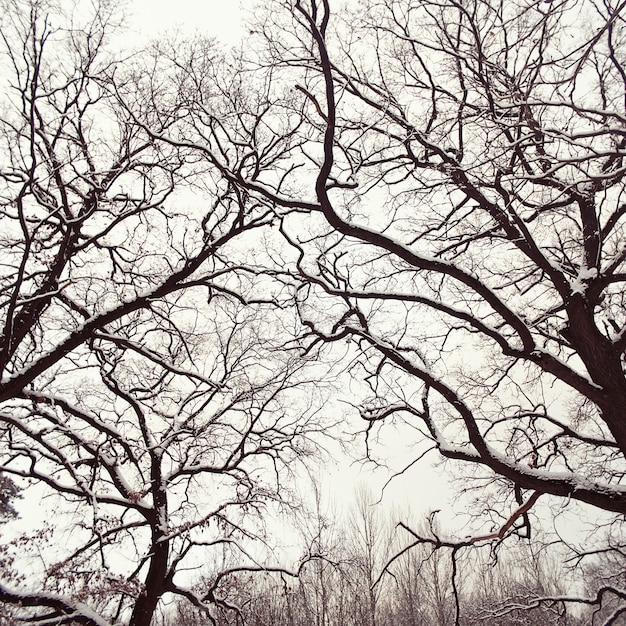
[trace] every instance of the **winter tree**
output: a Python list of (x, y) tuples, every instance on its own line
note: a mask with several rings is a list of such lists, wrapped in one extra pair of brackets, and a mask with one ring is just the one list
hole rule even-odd
[[(312, 346), (340, 347), (357, 360), (351, 371), (369, 386), (368, 394), (352, 400), (371, 432), (384, 433), (387, 423), (406, 423), (415, 448), (414, 462), (431, 451), (440, 455), (483, 493), (476, 514), (481, 517), (486, 496), (496, 530), (467, 540), (466, 545), (530, 532), (529, 512), (540, 497), (546, 506), (580, 502), (585, 516), (608, 511), (617, 524), (626, 512), (624, 479), (626, 443), (624, 356), (626, 337), (624, 299), (625, 261), (626, 47), (623, 2), (579, 0), (500, 2), (489, 0), (370, 0), (353, 9), (324, 0), (276, 1), (255, 27), (248, 58), (275, 87), (248, 123), (250, 152), (245, 167), (233, 167), (214, 145), (205, 144), (227, 177), (245, 193), (273, 206), (283, 235), (296, 258), (293, 281), (301, 281), (297, 303)], [(624, 599), (622, 591), (612, 587), (606, 594)], [(266, 154), (281, 148), (268, 168)]]
[[(3, 84), (0, 172), (0, 307), (2, 314), (0, 405), (0, 463), (2, 487), (37, 485), (41, 501), (41, 526), (5, 546), (0, 583), (0, 601), (14, 607), (14, 619), (32, 623), (148, 626), (169, 598), (187, 602), (213, 621), (219, 610), (238, 612), (223, 599), (230, 569), (257, 570), (276, 563), (267, 550), (263, 514), (289, 506), (288, 483), (297, 462), (315, 451), (322, 420), (317, 399), (322, 385), (309, 386), (308, 362), (296, 350), (297, 322), (288, 285), (274, 278), (281, 268), (271, 254), (278, 241), (270, 228), (275, 212), (234, 187), (204, 154), (157, 139), (186, 114), (174, 60), (156, 51), (120, 60), (106, 45), (117, 24), (106, 2), (90, 12), (64, 15), (47, 3), (5, 2), (1, 19)], [(224, 111), (221, 129), (234, 140), (238, 128), (225, 109), (236, 101), (234, 76), (222, 75), (221, 54), (207, 41), (201, 43), (205, 74), (211, 73), (214, 106)], [(185, 53), (201, 59), (192, 49), (178, 48), (178, 61)], [(203, 85), (195, 84), (194, 98), (201, 98)]]
[[(4, 66), (10, 73), (10, 98), (3, 110), (2, 205), (2, 473), (9, 478), (33, 480), (64, 496), (80, 527), (55, 563), (49, 563), (38, 591), (2, 587), (2, 600), (36, 606), (33, 619), (63, 616), (84, 623), (148, 624), (165, 593), (177, 594), (201, 609), (222, 603), (219, 574), (200, 592), (176, 575), (200, 554), (225, 545), (243, 554), (242, 540), (255, 534), (248, 512), (280, 498), (281, 478), (292, 460), (312, 447), (308, 435), (319, 428), (310, 378), (323, 379), (329, 362), (339, 362), (354, 383), (347, 399), (362, 418), (371, 444), (393, 425), (416, 451), (406, 470), (438, 454), (477, 496), (474, 515), (492, 528), (460, 541), (414, 532), (413, 541), (457, 552), (514, 534), (529, 537), (533, 508), (579, 506), (583, 514), (608, 516), (605, 547), (587, 546), (576, 554), (580, 561), (607, 547), (618, 549), (626, 499), (623, 480), (626, 446), (624, 348), (626, 90), (625, 1), (368, 0), (352, 8), (323, 0), (275, 0), (260, 12), (240, 53), (226, 59), (202, 38), (186, 44), (161, 42), (147, 55), (118, 64), (104, 52), (105, 13), (70, 29), (19, 3), (3, 17)], [(605, 607), (606, 624), (626, 610), (625, 595), (613, 577), (597, 594), (575, 600)], [(120, 568), (111, 555), (121, 548), (134, 564)], [(107, 588), (118, 600), (98, 605), (97, 591)], [(537, 597), (533, 607), (567, 600)]]

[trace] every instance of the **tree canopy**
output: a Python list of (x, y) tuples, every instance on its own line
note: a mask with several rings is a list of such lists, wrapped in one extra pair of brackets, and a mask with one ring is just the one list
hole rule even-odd
[[(284, 504), (295, 462), (313, 453), (341, 417), (326, 409), (336, 371), (355, 384), (340, 396), (364, 421), (367, 455), (374, 459), (373, 434), (384, 438), (387, 424), (397, 425), (415, 450), (410, 466), (436, 453), (483, 490), (500, 519), (493, 533), (453, 543), (415, 532), (414, 540), (453, 549), (530, 533), (529, 512), (540, 497), (564, 506), (571, 501), (611, 514), (611, 533), (618, 537), (626, 508), (626, 450), (625, 311), (626, 1), (369, 0), (354, 7), (323, 0), (274, 0), (257, 13), (248, 39), (230, 53), (206, 38), (163, 40), (124, 59), (106, 46), (116, 15), (103, 4), (89, 15), (54, 16), (44, 2), (9, 3), (2, 19), (3, 66), (11, 74), (0, 121), (1, 293), (0, 469), (3, 477), (39, 482), (71, 503), (80, 527), (75, 543), (27, 590), (0, 579), (0, 600), (36, 607), (31, 620), (67, 618), (81, 624), (150, 624), (166, 593), (178, 596), (216, 620), (219, 607), (237, 612), (220, 591), (237, 568), (275, 570), (257, 562), (244, 543), (262, 534), (253, 512)], [(237, 566), (224, 565), (202, 589), (183, 583), (181, 572), (227, 546)], [(589, 603), (626, 595), (611, 585)], [(127, 552), (130, 565), (119, 568), (111, 554)]]

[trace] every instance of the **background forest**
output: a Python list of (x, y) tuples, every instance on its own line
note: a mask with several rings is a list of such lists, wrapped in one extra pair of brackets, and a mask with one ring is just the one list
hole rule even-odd
[[(0, 531), (0, 622), (10, 624), (125, 626), (168, 624), (567, 624), (625, 624), (626, 316), (624, 285), (626, 278), (626, 0), (363, 0), (273, 0), (250, 11), (243, 40), (229, 48), (204, 34), (167, 33), (133, 47), (123, 35), (126, 5), (45, 0), (0, 0)], [(359, 461), (361, 486), (333, 506), (331, 476)], [(439, 474), (454, 499), (445, 511), (415, 509)], [(408, 508), (381, 507), (380, 499), (400, 482)]]

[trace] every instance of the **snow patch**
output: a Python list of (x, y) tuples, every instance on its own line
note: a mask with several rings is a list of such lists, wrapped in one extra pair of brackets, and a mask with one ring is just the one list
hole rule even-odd
[(574, 294), (584, 295), (586, 291), (588, 283), (594, 279), (597, 278), (598, 274), (597, 268), (594, 267), (590, 268), (582, 267), (577, 276), (571, 283), (571, 293)]

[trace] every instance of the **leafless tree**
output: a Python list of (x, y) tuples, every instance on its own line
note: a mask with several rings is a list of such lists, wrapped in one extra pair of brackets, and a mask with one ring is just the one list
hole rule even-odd
[[(26, 623), (148, 626), (167, 595), (189, 602), (215, 624), (217, 607), (238, 614), (226, 599), (229, 578), (242, 571), (264, 570), (263, 514), (288, 506), (286, 484), (297, 462), (315, 451), (321, 426), (317, 397), (322, 387), (308, 385), (314, 352), (305, 360), (294, 350), (298, 324), (287, 283), (274, 278), (280, 271), (273, 211), (234, 187), (204, 153), (158, 139), (184, 117), (185, 91), (174, 64), (162, 71), (169, 59), (155, 51), (119, 62), (105, 45), (116, 19), (105, 2), (89, 14), (61, 15), (52, 3), (2, 2), (2, 69), (9, 85), (3, 96), (0, 126), (0, 307), (2, 314), (0, 405), (0, 467), (3, 479), (39, 485), (46, 498), (42, 505), (50, 530), (16, 538), (0, 575), (0, 600), (15, 609)], [(220, 73), (221, 53), (202, 41), (204, 70), (211, 73), (214, 104), (224, 112), (219, 129), (234, 139), (239, 129), (227, 110), (239, 97)], [(24, 577), (24, 558), (35, 552), (39, 565), (27, 564), (32, 573)], [(225, 552), (238, 566), (218, 568)], [(193, 572), (212, 574), (201, 588)], [(195, 85), (194, 98), (202, 98), (201, 85)], [(48, 506), (50, 493), (59, 497)]]
[[(368, 391), (350, 400), (367, 423), (368, 444), (392, 422), (416, 448), (408, 469), (429, 452), (439, 452), (490, 499), (486, 508), (500, 522), (488, 531), (458, 542), (417, 535), (415, 541), (451, 551), (530, 532), (530, 513), (538, 500), (581, 503), (613, 514), (617, 526), (626, 512), (623, 478), (626, 447), (624, 186), (626, 138), (625, 1), (368, 0), (355, 15), (324, 0), (275, 0), (260, 18), (239, 58), (222, 58), (207, 40), (157, 45), (150, 56), (120, 66), (104, 52), (107, 12), (71, 29), (58, 27), (39, 4), (8, 3), (3, 19), (4, 66), (12, 71), (10, 105), (2, 115), (1, 387), (2, 467), (5, 476), (37, 480), (67, 498), (84, 524), (35, 594), (0, 588), (4, 601), (50, 607), (51, 615), (91, 624), (119, 618), (147, 625), (164, 592), (178, 593), (200, 608), (220, 602), (223, 573), (200, 595), (174, 577), (179, 566), (216, 545), (242, 551), (241, 539), (255, 535), (248, 513), (277, 498), (285, 463), (309, 448), (308, 434), (316, 429), (315, 399), (303, 392), (317, 351), (343, 362)], [(83, 602), (95, 587), (117, 593), (112, 614), (98, 615)], [(132, 567), (117, 570), (109, 554), (114, 546), (135, 555)], [(612, 616), (626, 607), (624, 590), (611, 586)], [(294, 303), (308, 335), (297, 343), (298, 323), (288, 307)], [(603, 591), (588, 602), (602, 604)]]
[(557, 599), (536, 605), (537, 610), (529, 611), (527, 606), (539, 598), (557, 597), (566, 593), (570, 588), (581, 586), (582, 578), (564, 570), (561, 562), (551, 550), (533, 542), (519, 541), (511, 542), (501, 549), (484, 551), (480, 554), (467, 555), (475, 558), (473, 564), (466, 563), (464, 567), (473, 566), (472, 584), (468, 586), (463, 602), (466, 606), (466, 620), (468, 624), (491, 623), (500, 626), (519, 624), (572, 625), (581, 623), (579, 619), (580, 611), (566, 605)]
[[(397, 588), (395, 595), (397, 599), (396, 610), (399, 615), (403, 615), (407, 625), (431, 623), (438, 626), (453, 623), (455, 610), (453, 594), (454, 588), (450, 583), (451, 563), (446, 552), (430, 547), (406, 551), (390, 570)], [(463, 572), (467, 573), (468, 569), (463, 567)]]
[(387, 557), (390, 546), (389, 525), (383, 516), (372, 492), (365, 484), (360, 484), (355, 491), (354, 503), (349, 516), (348, 534), (349, 550), (352, 556), (355, 580), (359, 582), (356, 593), (359, 599), (354, 605), (361, 616), (358, 622), (371, 626), (377, 626), (380, 601), (383, 590), (383, 585), (375, 585), (376, 581)]
[(258, 74), (278, 86), (270, 90), (250, 127), (247, 166), (236, 168), (212, 145), (204, 144), (226, 176), (244, 192), (274, 207), (283, 234), (296, 256), (294, 276), (303, 281), (297, 304), (313, 345), (358, 347), (360, 373), (370, 389), (369, 397), (354, 401), (371, 430), (404, 421), (414, 429), (416, 460), (430, 450), (477, 471), (481, 491), (487, 483), (491, 511), (500, 510), (502, 527), (475, 540), (499, 540), (512, 533), (529, 534), (528, 512), (543, 493), (565, 503), (571, 499), (614, 514), (617, 521), (626, 513), (626, 494), (623, 481), (626, 446), (625, 316), (624, 312), (626, 95), (625, 2), (578, 0), (499, 2), (492, 0), (370, 0), (355, 13), (324, 0), (277, 1), (254, 29)]
[[(316, 168), (317, 178), (295, 199), (239, 174), (239, 184), (287, 209), (299, 210), (298, 220), (325, 230), (307, 246), (302, 235), (292, 235), (302, 273), (310, 282), (301, 296), (301, 313), (322, 342), (354, 337), (363, 347), (374, 396), (362, 415), (373, 422), (400, 412), (422, 422), (433, 445), (446, 457), (479, 464), (525, 489), (576, 499), (616, 513), (626, 512), (626, 501), (619, 481), (626, 439), (621, 435), (624, 400), (622, 313), (622, 157), (624, 86), (621, 70), (622, 7), (607, 4), (602, 11), (585, 2), (522, 3), (508, 8), (496, 2), (372, 3), (365, 19), (356, 22), (349, 45), (341, 39), (348, 34), (324, 2), (295, 3), (292, 12), (296, 32), (309, 47), (283, 63), (304, 66), (301, 102), (311, 135), (309, 151), (293, 150), (293, 163)], [(377, 61), (364, 68), (367, 56), (356, 42), (376, 43)], [(314, 298), (335, 305), (324, 319)], [(472, 358), (461, 358), (467, 344), (473, 349)], [(585, 17), (590, 29), (579, 27)]]

